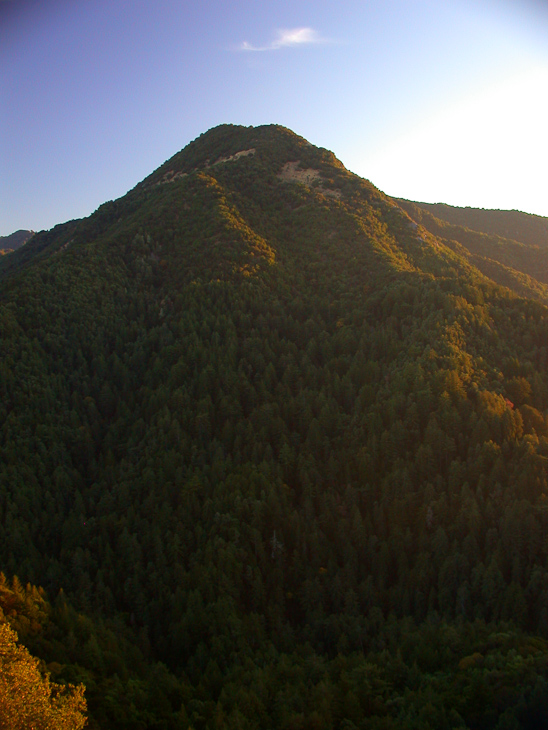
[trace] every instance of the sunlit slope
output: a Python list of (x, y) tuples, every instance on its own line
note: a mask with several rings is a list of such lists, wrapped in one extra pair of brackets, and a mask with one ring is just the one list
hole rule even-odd
[[(104, 204), (91, 217), (36, 236), (35, 247), (5, 271), (0, 290), (0, 562), (7, 572), (44, 585), (54, 594), (62, 585), (79, 608), (122, 621), (151, 661), (163, 660), (183, 680), (188, 725), (238, 727), (316, 727), (295, 717), (311, 715), (323, 695), (335, 727), (343, 727), (346, 672), (337, 657), (351, 657), (355, 720), (376, 716), (383, 727), (399, 727), (424, 705), (424, 692), (445, 707), (457, 702), (470, 727), (481, 724), (489, 706), (473, 699), (487, 665), (466, 678), (467, 693), (455, 700), (459, 661), (474, 653), (505, 652), (497, 665), (508, 689), (497, 711), (519, 707), (515, 692), (532, 692), (538, 674), (542, 679), (543, 642), (523, 673), (509, 652), (529, 644), (514, 637), (511, 621), (527, 636), (545, 632), (547, 597), (547, 509), (548, 308), (492, 282), (457, 244), (450, 246), (370, 184), (345, 170), (332, 155), (278, 126), (251, 128), (224, 126), (202, 136), (119, 200)], [(293, 684), (284, 667), (302, 667), (309, 661), (318, 665), (300, 711), (285, 694)], [(235, 700), (244, 670), (250, 699)], [(321, 690), (328, 666), (334, 693)], [(504, 642), (490, 646), (488, 637), (506, 632)], [(373, 669), (359, 669), (370, 652)]]
[[(412, 218), (479, 269), (487, 276), (503, 286), (507, 286), (520, 295), (537, 299), (546, 303), (548, 290), (548, 250), (542, 244), (542, 235), (539, 236), (540, 243), (534, 244), (522, 242), (531, 238), (529, 227), (525, 226), (515, 231), (518, 238), (514, 240), (449, 223), (436, 217), (421, 205), (401, 200), (397, 202)], [(473, 215), (469, 223), (474, 224)], [(526, 214), (519, 214), (526, 218)], [(482, 211), (487, 214), (491, 211)]]
[(204, 281), (259, 274), (267, 277), (281, 271), (293, 277), (291, 266), (299, 257), (316, 266), (332, 254), (349, 264), (348, 255), (361, 257), (352, 268), (355, 276), (376, 278), (383, 272), (463, 265), (450, 252), (423, 240), (414, 230), (409, 219), (369, 183), (348, 172), (331, 153), (314, 147), (284, 128), (274, 126), (254, 128), (226, 126), (209, 131), (159, 168), (122, 199), (104, 204), (89, 219), (74, 221), (38, 235), (28, 248), (3, 262), (4, 279), (32, 263), (56, 256), (46, 267), (78, 265), (79, 257), (106, 256), (109, 268), (121, 255), (125, 264), (133, 266), (144, 256), (145, 267), (162, 270), (188, 281), (195, 275)]
[(455, 225), (463, 226), (472, 230), (542, 248), (548, 247), (548, 218), (525, 213), (515, 210), (496, 210), (456, 207), (440, 203), (436, 204), (420, 203), (414, 203), (429, 212), (436, 217), (449, 223)]

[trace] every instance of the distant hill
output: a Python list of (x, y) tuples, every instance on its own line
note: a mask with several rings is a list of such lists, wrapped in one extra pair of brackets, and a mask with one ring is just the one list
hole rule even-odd
[[(548, 303), (548, 246), (543, 246), (542, 222), (548, 220), (537, 216), (530, 216), (526, 214), (513, 215), (515, 211), (509, 211), (514, 221), (516, 239), (505, 238), (496, 233), (487, 233), (471, 226), (483, 216), (472, 216), (468, 227), (451, 223), (434, 215), (426, 205), (398, 199), (397, 204), (408, 213), (414, 221), (434, 235), (439, 237), (453, 250), (463, 256), (487, 276), (501, 285), (509, 287), (520, 295), (534, 298)], [(539, 232), (539, 243), (529, 243), (532, 239), (530, 219), (534, 219)], [(506, 211), (475, 211), (484, 215), (483, 228), (487, 229), (491, 214), (502, 214)], [(439, 205), (438, 208), (455, 211), (462, 210)]]
[(15, 250), (22, 246), (34, 235), (34, 231), (21, 229), (7, 236), (0, 236), (0, 251), (7, 253), (7, 252)]
[(548, 247), (548, 218), (525, 213), (515, 210), (494, 210), (466, 207), (462, 208), (440, 203), (433, 204), (418, 202), (414, 204), (432, 213), (437, 218), (452, 224), (461, 226), (487, 234), (501, 237), (540, 247)]

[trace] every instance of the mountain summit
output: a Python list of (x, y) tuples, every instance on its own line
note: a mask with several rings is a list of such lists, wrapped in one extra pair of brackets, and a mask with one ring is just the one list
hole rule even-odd
[[(280, 271), (293, 276), (289, 258), (302, 256), (326, 262), (331, 252), (335, 257), (350, 255), (376, 262), (373, 270), (368, 264), (360, 270), (363, 277), (370, 269), (376, 278), (382, 270), (410, 270), (423, 263), (435, 252), (435, 261), (461, 265), (449, 249), (440, 249), (424, 228), (421, 233), (406, 213), (371, 184), (347, 171), (331, 152), (317, 148), (283, 127), (272, 125), (251, 128), (223, 124), (202, 135), (155, 171), (123, 198), (102, 205), (89, 219), (72, 222), (36, 237), (29, 248), (4, 262), (3, 270), (14, 271), (34, 260), (34, 252), (41, 261), (57, 252), (89, 253), (115, 240), (118, 253), (122, 245), (129, 261), (142, 246), (148, 252), (150, 265), (188, 280), (197, 275), (203, 282), (238, 275), (262, 277)], [(140, 243), (143, 235), (149, 243)]]
[(105, 728), (349, 728), (532, 727), (548, 720), (548, 541), (548, 422), (548, 313), (545, 286), (528, 263), (528, 245), (442, 221), (404, 201), (395, 201), (349, 171), (332, 155), (278, 125), (252, 128), (224, 125), (202, 135), (117, 201), (106, 202), (91, 216), (35, 235), (25, 246), (0, 260), (0, 566), (6, 574), (44, 585), (54, 606), (36, 589), (0, 578), (0, 607), (60, 682), (86, 683), (92, 726)]

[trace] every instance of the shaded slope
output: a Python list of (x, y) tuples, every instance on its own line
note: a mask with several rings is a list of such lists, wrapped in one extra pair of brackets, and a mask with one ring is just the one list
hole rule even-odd
[(39, 259), (46, 258), (52, 253), (70, 244), (72, 240), (72, 233), (79, 221), (72, 221), (56, 226), (50, 231), (44, 231), (34, 234), (32, 238), (28, 243), (14, 251), (11, 252), (9, 256), (0, 257), (0, 282), (11, 274), (19, 272), (31, 262), (34, 264)]
[(15, 250), (24, 245), (34, 234), (34, 232), (29, 230), (19, 230), (7, 236), (0, 236), (0, 251), (7, 252)]

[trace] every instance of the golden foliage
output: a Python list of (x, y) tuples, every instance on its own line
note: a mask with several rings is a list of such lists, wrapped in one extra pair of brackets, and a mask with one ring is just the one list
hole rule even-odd
[(84, 686), (63, 686), (51, 682), (48, 675), (41, 675), (38, 660), (30, 655), (26, 648), (17, 644), (17, 633), (6, 623), (0, 625), (0, 729), (5, 730), (79, 730), (86, 725), (86, 702), (84, 696)]

